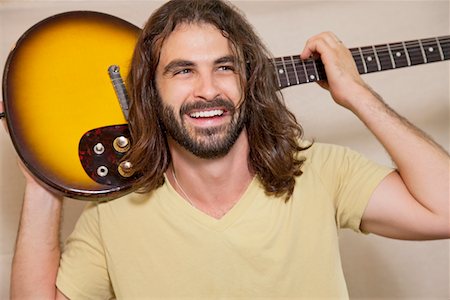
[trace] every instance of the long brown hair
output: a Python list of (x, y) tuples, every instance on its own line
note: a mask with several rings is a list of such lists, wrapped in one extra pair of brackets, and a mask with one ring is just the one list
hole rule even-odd
[(164, 174), (171, 161), (165, 133), (157, 112), (158, 92), (156, 88), (155, 75), (163, 42), (180, 23), (208, 23), (218, 28), (230, 42), (237, 58), (242, 63), (241, 80), (245, 93), (243, 104), (247, 115), (245, 124), (250, 145), (249, 160), (250, 168), (255, 171), (265, 188), (267, 195), (282, 196), (287, 200), (292, 194), (295, 184), (295, 176), (301, 175), (302, 160), (298, 158), (298, 152), (304, 149), (299, 145), (303, 132), (295, 117), (287, 108), (281, 95), (278, 91), (274, 67), (269, 59), (271, 55), (253, 29), (237, 9), (231, 5), (219, 0), (172, 0), (162, 6), (152, 14), (142, 31), (135, 49), (128, 81), (131, 97), (129, 123), (133, 141), (133, 145), (127, 158), (133, 165), (135, 170), (143, 175), (135, 184), (143, 192), (151, 191), (164, 183)]

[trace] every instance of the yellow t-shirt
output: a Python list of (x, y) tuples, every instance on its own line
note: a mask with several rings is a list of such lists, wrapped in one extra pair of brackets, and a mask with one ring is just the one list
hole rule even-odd
[(149, 194), (131, 194), (117, 200), (88, 205), (80, 218), (74, 231), (67, 241), (62, 257), (57, 280), (58, 289), (71, 299), (106, 299), (116, 297), (120, 299), (209, 299), (348, 298), (347, 291), (340, 260), (338, 242), (338, 228), (350, 228), (359, 232), (360, 221), (368, 200), (375, 187), (391, 170), (377, 165), (346, 148), (316, 143), (308, 150), (301, 153), (306, 159), (302, 175), (298, 178), (293, 196), (289, 201), (266, 196), (257, 178), (253, 180), (238, 203), (219, 221), (194, 208), (175, 191), (168, 181), (160, 188)]

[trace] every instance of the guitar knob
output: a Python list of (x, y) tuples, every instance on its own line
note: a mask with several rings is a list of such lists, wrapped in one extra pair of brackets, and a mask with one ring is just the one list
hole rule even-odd
[(118, 169), (119, 174), (124, 177), (130, 177), (134, 174), (134, 170), (133, 170), (131, 162), (127, 161), (124, 161), (119, 164)]
[(97, 143), (94, 147), (93, 149), (95, 154), (96, 153), (98, 155), (100, 155), (104, 153), (105, 149), (102, 143)]
[(123, 153), (128, 151), (130, 147), (130, 143), (129, 139), (124, 136), (120, 136), (116, 138), (113, 143), (114, 149), (118, 152)]
[(105, 166), (101, 166), (97, 168), (97, 174), (98, 176), (103, 177), (107, 176), (108, 172), (108, 168)]

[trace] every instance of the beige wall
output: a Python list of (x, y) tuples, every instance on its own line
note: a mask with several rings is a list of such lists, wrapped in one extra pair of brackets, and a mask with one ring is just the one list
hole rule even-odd
[[(289, 55), (299, 53), (305, 41), (310, 35), (327, 30), (334, 31), (350, 47), (444, 35), (449, 35), (449, 1), (416, 1), (234, 1), (246, 14), (275, 55)], [(341, 245), (343, 262), (351, 296), (356, 299), (390, 298), (449, 299), (449, 241), (415, 242), (396, 241), (373, 236), (362, 236), (349, 232), (341, 232)], [(445, 147), (449, 149), (449, 63), (440, 63), (366, 75), (365, 80), (386, 99), (389, 104), (423, 129)], [(321, 141), (348, 145), (382, 163), (391, 164), (384, 151), (362, 125), (348, 112), (332, 103), (329, 96), (316, 85), (312, 84), (293, 87), (284, 91), (287, 102), (303, 124), (308, 137)], [(16, 40), (25, 30), (38, 21), (53, 14), (70, 10), (97, 10), (113, 14), (140, 26), (160, 1), (10, 1), (0, 0), (0, 66), (2, 70), (9, 51)], [(0, 188), (1, 206), (0, 279), (1, 299), (8, 298), (10, 264), (19, 217), (23, 190), (23, 180), (16, 165), (14, 149), (6, 133), (0, 129), (0, 151), (1, 159)], [(66, 201), (63, 235), (68, 235), (84, 203), (72, 200)]]

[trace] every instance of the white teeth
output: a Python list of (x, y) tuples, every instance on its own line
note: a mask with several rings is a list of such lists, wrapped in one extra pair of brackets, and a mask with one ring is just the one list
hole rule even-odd
[(195, 112), (190, 114), (190, 117), (197, 118), (201, 118), (206, 117), (204, 118), (219, 116), (223, 115), (224, 111), (222, 110), (211, 110), (209, 111), (201, 111)]

